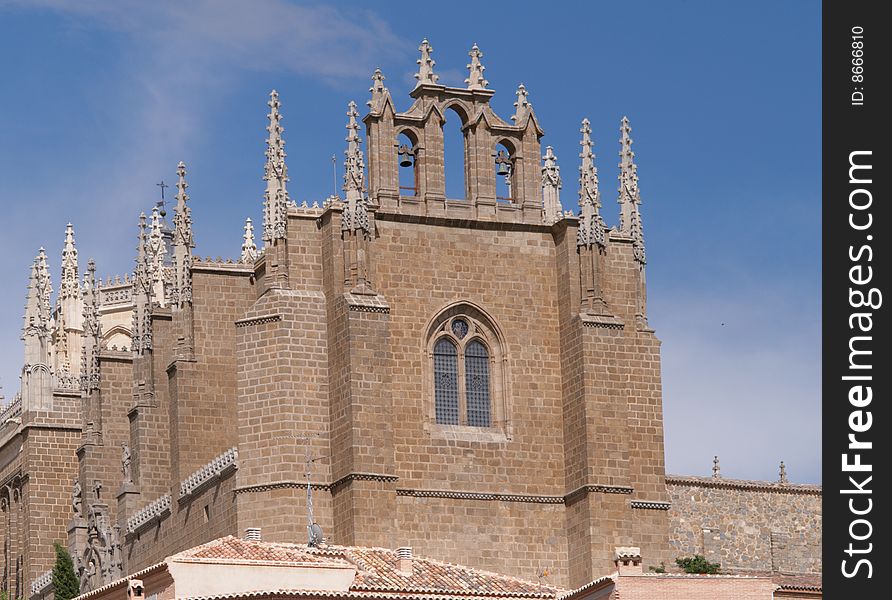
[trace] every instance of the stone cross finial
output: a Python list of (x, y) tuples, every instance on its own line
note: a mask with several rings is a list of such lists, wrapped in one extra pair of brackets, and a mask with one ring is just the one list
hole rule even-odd
[(79, 297), (80, 293), (77, 250), (75, 244), (73, 225), (69, 222), (66, 227), (65, 236), (65, 241), (62, 252), (62, 262), (59, 299), (75, 298)]
[(552, 146), (547, 146), (545, 155), (542, 158), (544, 162), (542, 169), (543, 211), (543, 223), (550, 224), (560, 219), (562, 214), (562, 209), (559, 196), (562, 183), (560, 172), (560, 168), (556, 162), (557, 158), (554, 154)]
[(619, 154), (621, 158), (619, 175), (618, 202), (621, 208), (620, 217), (620, 231), (632, 237), (634, 254), (637, 261), (642, 264), (646, 263), (642, 224), (639, 207), (641, 200), (638, 182), (637, 167), (634, 161), (635, 154), (632, 150), (631, 128), (628, 119), (624, 116), (621, 121), (621, 149)]
[(361, 229), (366, 232), (370, 230), (365, 195), (364, 170), (364, 157), (361, 148), (362, 141), (358, 134), (359, 127), (356, 119), (358, 115), (355, 102), (351, 101), (348, 105), (348, 122), (346, 126), (348, 134), (345, 140), (348, 144), (345, 153), (345, 168), (343, 189), (345, 193), (346, 206), (342, 215), (342, 229)]
[(269, 123), (267, 127), (268, 134), (264, 178), (267, 184), (264, 196), (264, 221), (263, 240), (266, 245), (271, 245), (274, 239), (282, 239), (286, 237), (287, 221), (287, 208), (289, 200), (286, 184), (289, 180), (285, 158), (286, 154), (284, 148), (285, 142), (282, 136), (284, 128), (281, 124), (280, 104), (277, 90), (272, 90), (268, 104), (270, 108), (268, 115)]
[(713, 466), (712, 470), (713, 474), (712, 477), (717, 479), (721, 478), (721, 474), (719, 461), (719, 457), (714, 455)]
[(584, 246), (590, 248), (595, 244), (601, 247), (606, 246), (605, 225), (599, 211), (601, 204), (597, 169), (594, 162), (595, 156), (592, 150), (591, 130), (588, 118), (582, 120), (581, 132), (582, 136), (580, 143), (582, 150), (580, 154), (581, 162), (579, 169), (579, 204), (580, 208), (579, 223), (577, 234), (577, 246)]
[(779, 467), (779, 483), (784, 484), (788, 483), (788, 480), (786, 471), (786, 467), (784, 461), (781, 461)]
[(515, 125), (522, 125), (531, 112), (532, 107), (528, 99), (528, 93), (523, 83), (520, 83), (516, 92), (517, 100), (513, 105), (515, 108), (515, 112), (511, 119)]
[(243, 242), (241, 250), (240, 262), (247, 263), (253, 263), (257, 257), (257, 247), (254, 238), (254, 232), (251, 218), (247, 218), (245, 223), (244, 230)]
[(480, 59), (483, 55), (475, 42), (469, 53), (472, 61), (465, 67), (469, 69), (469, 76), (465, 81), (468, 85), (468, 89), (486, 89), (488, 82), (484, 77), (485, 67), (481, 64)]
[(177, 167), (178, 180), (176, 185), (177, 189), (175, 213), (173, 220), (174, 227), (173, 242), (173, 256), (174, 278), (171, 296), (171, 300), (174, 305), (181, 308), (187, 303), (192, 303), (192, 280), (191, 276), (192, 256), (192, 250), (194, 246), (192, 227), (191, 210), (187, 204), (189, 197), (186, 193), (188, 185), (185, 180), (186, 170), (185, 164), (181, 160)]
[(419, 66), (418, 73), (414, 74), (417, 81), (416, 87), (423, 84), (432, 84), (436, 85), (439, 78), (432, 70), (436, 63), (431, 57), (433, 49), (425, 37), (418, 49), (421, 53), (421, 57), (416, 62)]
[(383, 74), (380, 68), (377, 67), (372, 77), (372, 86), (368, 89), (371, 94), (371, 99), (366, 103), (372, 110), (376, 110), (383, 99), (388, 92), (388, 90), (384, 85), (385, 76)]

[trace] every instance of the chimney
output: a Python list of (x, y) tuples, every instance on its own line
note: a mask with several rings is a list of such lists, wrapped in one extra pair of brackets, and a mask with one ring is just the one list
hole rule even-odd
[(413, 574), (413, 555), (411, 547), (401, 547), (397, 549), (398, 565), (399, 571), (404, 575), (408, 576)]
[(641, 554), (639, 547), (615, 547), (615, 558), (614, 560), (619, 576), (636, 575), (642, 575), (643, 573)]
[(243, 540), (248, 541), (262, 541), (261, 528), (246, 528)]
[(143, 581), (138, 579), (131, 579), (128, 581), (128, 585), (127, 594), (128, 600), (144, 600), (144, 588)]

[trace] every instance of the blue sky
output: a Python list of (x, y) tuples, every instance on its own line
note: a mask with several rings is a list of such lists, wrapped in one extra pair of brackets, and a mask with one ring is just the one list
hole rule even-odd
[(363, 108), (374, 67), (381, 67), (398, 106), (407, 108), (420, 39), (430, 39), (442, 84), (463, 86), (470, 45), (479, 43), (498, 114), (510, 116), (517, 84), (522, 82), (563, 170), (565, 208), (576, 208), (579, 124), (584, 116), (591, 120), (607, 223), (616, 224), (615, 184), (620, 117), (629, 116), (638, 161), (648, 255), (649, 311), (662, 345), (667, 468), (672, 473), (708, 474), (716, 453), (727, 477), (775, 479), (782, 458), (793, 481), (820, 482), (820, 191), (820, 2), (722, 2), (458, 3), (430, 14), (404, 2), (319, 4), (283, 0), (146, 2), (101, 0), (0, 0), (0, 207), (0, 278), (0, 381), (8, 398), (17, 391), (21, 358), (20, 329), (30, 263), (42, 244), (50, 255), (55, 289), (66, 222), (74, 222), (82, 266), (92, 256), (105, 276), (132, 270), (137, 215), (156, 200), (158, 180), (174, 181), (177, 161), (186, 161), (199, 255), (237, 256), (245, 216), (260, 221), (266, 102), (270, 88), (280, 90), (293, 199), (314, 201), (332, 193), (331, 154), (342, 160), (346, 103), (353, 98)]

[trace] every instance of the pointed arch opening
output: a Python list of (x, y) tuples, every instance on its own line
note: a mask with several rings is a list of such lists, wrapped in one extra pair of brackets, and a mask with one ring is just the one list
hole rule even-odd
[(402, 196), (409, 196), (414, 197), (419, 195), (419, 183), (417, 158), (418, 141), (417, 137), (413, 131), (407, 129), (399, 133), (396, 140), (398, 165), (399, 194)]
[(516, 153), (513, 144), (506, 140), (503, 140), (496, 144), (493, 154), (496, 183), (496, 198), (498, 202), (509, 203), (513, 203), (515, 199), (515, 191), (514, 182)]
[(445, 191), (446, 198), (466, 200), (469, 196), (467, 186), (467, 137), (464, 127), (468, 119), (463, 110), (456, 104), (448, 106), (444, 111), (443, 136), (444, 154), (443, 152)]
[(489, 315), (476, 305), (464, 301), (451, 304), (440, 310), (427, 326), (425, 343), (428, 356), (426, 378), (430, 401), (428, 415), (431, 431), (465, 432), (472, 436), (480, 434), (510, 437), (510, 423), (507, 399), (509, 387), (507, 347), (500, 329)]

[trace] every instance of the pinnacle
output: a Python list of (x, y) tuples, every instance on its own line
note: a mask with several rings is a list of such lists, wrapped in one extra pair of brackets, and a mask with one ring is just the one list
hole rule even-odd
[(419, 66), (419, 70), (414, 77), (419, 81), (416, 85), (429, 84), (436, 84), (439, 77), (432, 71), (436, 63), (431, 57), (433, 49), (425, 37), (418, 49), (421, 53), (421, 57), (416, 62)]

